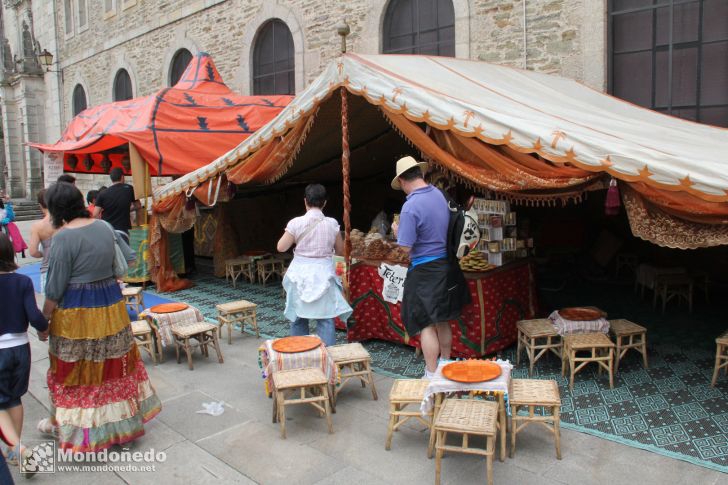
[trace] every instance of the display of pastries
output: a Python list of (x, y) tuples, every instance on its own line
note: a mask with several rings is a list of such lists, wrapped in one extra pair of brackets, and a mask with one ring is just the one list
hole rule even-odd
[(460, 260), (460, 266), (463, 271), (468, 272), (482, 272), (487, 271), (496, 267), (488, 262), (487, 254), (477, 251), (472, 251)]

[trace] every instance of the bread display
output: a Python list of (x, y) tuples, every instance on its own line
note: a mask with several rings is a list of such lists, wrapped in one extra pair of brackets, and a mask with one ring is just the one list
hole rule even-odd
[(352, 257), (355, 258), (373, 260), (379, 260), (409, 265), (409, 257), (408, 252), (394, 242), (386, 240), (379, 232), (370, 232), (366, 234), (359, 230), (353, 229), (350, 236), (352, 247)]

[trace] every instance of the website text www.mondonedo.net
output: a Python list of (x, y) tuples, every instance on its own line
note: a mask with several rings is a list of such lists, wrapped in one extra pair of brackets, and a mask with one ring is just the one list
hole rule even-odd
[(124, 448), (120, 451), (107, 449), (96, 452), (77, 452), (67, 449), (57, 449), (55, 441), (40, 441), (34, 446), (27, 447), (31, 455), (21, 463), (21, 471), (37, 473), (76, 472), (155, 472), (157, 463), (165, 462), (167, 457), (165, 452), (152, 449), (141, 451), (134, 451)]
[(56, 472), (63, 473), (87, 473), (110, 472), (156, 472), (156, 465), (146, 465), (124, 464), (115, 465), (105, 464), (99, 464), (97, 465), (58, 465), (56, 468)]

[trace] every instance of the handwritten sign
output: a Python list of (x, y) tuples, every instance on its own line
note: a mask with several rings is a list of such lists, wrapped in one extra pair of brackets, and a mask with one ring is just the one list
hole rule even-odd
[(54, 152), (48, 151), (43, 153), (43, 164), (44, 186), (46, 188), (57, 181), (58, 177), (63, 173), (63, 152)]
[(383, 285), (382, 296), (384, 300), (390, 303), (395, 304), (402, 301), (404, 288), (404, 283), (407, 273), (407, 268), (400, 265), (392, 265), (385, 263), (381, 263), (377, 273), (383, 278)]

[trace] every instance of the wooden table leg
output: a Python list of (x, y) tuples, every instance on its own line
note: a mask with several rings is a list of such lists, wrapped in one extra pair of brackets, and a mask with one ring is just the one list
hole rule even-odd
[(434, 430), (434, 425), (437, 415), (442, 403), (443, 397), (443, 393), (436, 393), (435, 396), (435, 401), (433, 411), (430, 428), (430, 435), (428, 443), (428, 450), (427, 454), (428, 458), (432, 458), (433, 454), (433, 449), (435, 448), (436, 434)]
[(499, 412), (500, 430), (500, 460), (502, 463), (505, 459), (506, 451), (506, 414), (504, 394), (505, 393), (499, 392), (498, 395)]

